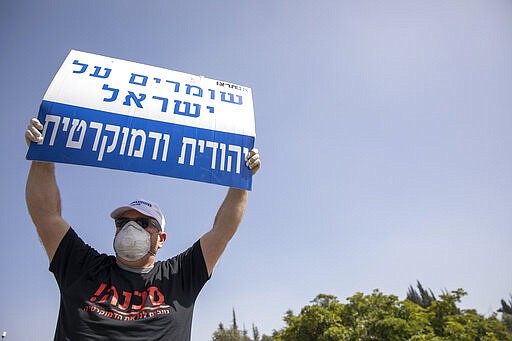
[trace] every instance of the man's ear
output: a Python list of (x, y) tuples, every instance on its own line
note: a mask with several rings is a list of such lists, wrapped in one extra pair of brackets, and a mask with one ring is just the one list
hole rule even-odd
[(167, 234), (164, 232), (160, 232), (158, 235), (158, 240), (157, 244), (158, 248), (161, 248), (163, 245), (166, 239)]

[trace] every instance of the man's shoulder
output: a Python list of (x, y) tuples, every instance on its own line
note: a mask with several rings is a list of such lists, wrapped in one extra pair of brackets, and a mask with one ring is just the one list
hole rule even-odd
[(202, 254), (201, 248), (199, 240), (192, 245), (190, 247), (183, 251), (170, 258), (163, 260), (156, 261), (154, 264), (154, 268), (157, 270), (164, 270), (172, 272), (176, 271), (186, 263), (186, 259)]
[(82, 239), (74, 229), (71, 226), (60, 243), (55, 256), (51, 263), (57, 262), (68, 261), (70, 257), (73, 258), (79, 258), (82, 262), (86, 259), (96, 259), (96, 262), (107, 263), (105, 264), (111, 265), (115, 263), (115, 256), (114, 256), (99, 252), (94, 248), (82, 240)]

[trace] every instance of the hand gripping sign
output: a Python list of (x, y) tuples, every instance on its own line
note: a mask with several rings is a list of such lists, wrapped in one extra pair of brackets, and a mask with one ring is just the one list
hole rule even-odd
[(251, 89), (243, 86), (142, 64), (72, 50), (58, 71), (45, 94), (37, 116), (44, 126), (42, 143), (31, 143), (26, 159), (66, 163), (132, 171), (218, 184), (250, 190), (252, 186), (252, 173), (245, 165), (245, 157), (254, 146), (255, 134), (254, 114)]

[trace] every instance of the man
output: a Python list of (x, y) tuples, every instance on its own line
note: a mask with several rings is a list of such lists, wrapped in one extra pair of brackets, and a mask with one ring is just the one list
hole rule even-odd
[[(61, 302), (54, 340), (190, 340), (192, 317), (194, 302), (205, 282), (209, 279), (216, 264), (229, 241), (236, 231), (244, 214), (248, 195), (248, 191), (230, 188), (216, 215), (212, 228), (187, 250), (179, 255), (164, 261), (155, 261), (155, 256), (166, 240), (165, 217), (157, 204), (141, 198), (114, 210), (110, 216), (115, 219), (116, 230), (114, 240), (115, 256), (100, 254), (81, 240), (61, 215), (61, 203), (59, 191), (55, 178), (53, 163), (32, 161), (26, 185), (26, 200), (29, 212), (50, 261), (50, 271), (54, 273), (61, 293)], [(43, 125), (34, 117), (29, 123), (25, 136), (27, 144), (41, 141)], [(246, 164), (255, 175), (261, 164), (258, 152), (255, 148), (249, 153)]]

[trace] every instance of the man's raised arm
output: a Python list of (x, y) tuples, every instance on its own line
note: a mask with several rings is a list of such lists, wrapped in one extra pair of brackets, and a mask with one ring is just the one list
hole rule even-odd
[[(212, 274), (213, 270), (229, 241), (236, 232), (244, 214), (248, 197), (248, 191), (230, 187), (225, 198), (216, 215), (212, 229), (202, 236), (200, 240), (201, 247), (205, 261), (209, 276)], [(259, 154), (257, 149), (252, 149), (248, 156), (247, 165), (252, 171), (253, 175), (257, 172), (261, 165)]]
[[(54, 167), (54, 163), (34, 161), (32, 161), (26, 184), (26, 201), (29, 212), (48, 256), (50, 263), (62, 239), (70, 227), (64, 220), (61, 215), (61, 203), (59, 190), (55, 178)], [(29, 124), (25, 136), (28, 145), (32, 142), (38, 142), (43, 138), (40, 131), (43, 127), (37, 119), (32, 119)]]

